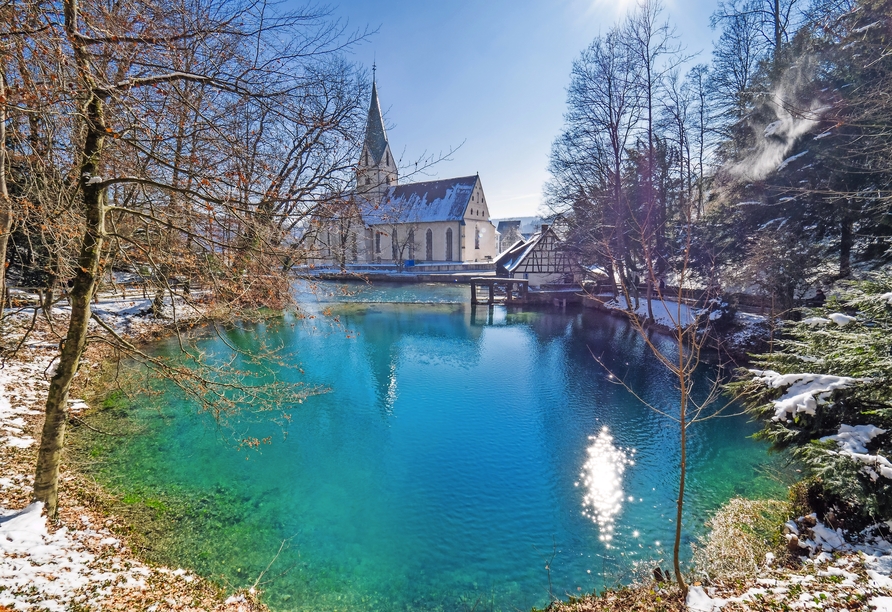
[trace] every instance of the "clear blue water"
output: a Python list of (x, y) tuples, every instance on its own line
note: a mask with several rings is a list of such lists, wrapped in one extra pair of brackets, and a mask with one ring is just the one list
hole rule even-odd
[[(294, 406), (285, 436), (279, 423), (244, 423), (236, 434), (273, 438), (258, 450), (238, 449), (211, 420), (173, 392), (130, 405), (125, 419), (141, 433), (105, 442), (96, 473), (101, 482), (130, 500), (185, 499), (189, 510), (177, 515), (173, 528), (152, 535), (162, 556), (233, 586), (250, 585), (284, 546), (260, 583), (272, 610), (525, 610), (548, 603), (550, 597), (589, 591), (628, 579), (638, 560), (670, 560), (679, 450), (677, 425), (635, 400), (591, 355), (595, 354), (645, 400), (676, 414), (674, 381), (625, 322), (593, 312), (519, 311), (468, 306), (468, 286), (350, 286), (349, 296), (332, 284), (303, 296), (315, 317), (247, 326), (229, 332), (229, 341), (249, 346), (260, 339), (285, 346), (303, 371), (283, 369), (280, 376), (331, 388)], [(703, 520), (730, 496), (782, 494), (764, 446), (748, 438), (756, 429), (744, 417), (707, 421), (691, 427), (685, 545), (687, 551)], [(208, 337), (201, 345), (211, 353), (222, 349), (222, 340)], [(329, 308), (339, 325), (320, 314)], [(704, 368), (701, 384), (713, 373)]]

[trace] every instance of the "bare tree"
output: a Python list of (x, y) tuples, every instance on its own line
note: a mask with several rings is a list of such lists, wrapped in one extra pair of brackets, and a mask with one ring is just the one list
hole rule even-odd
[[(12, 106), (21, 115), (39, 116), (52, 136), (53, 150), (38, 160), (25, 154), (20, 161), (27, 166), (15, 187), (47, 192), (34, 182), (34, 163), (53, 163), (48, 175), (63, 177), (59, 205), (69, 217), (75, 257), (58, 244), (49, 244), (64, 279), (71, 269), (68, 324), (47, 397), (46, 414), (36, 468), (34, 497), (45, 503), (50, 517), (57, 513), (58, 475), (64, 442), (69, 390), (88, 339), (99, 339), (131, 355), (140, 354), (90, 309), (102, 278), (114, 261), (144, 268), (161, 296), (175, 294), (173, 279), (178, 275), (201, 281), (229, 306), (284, 305), (290, 297), (287, 269), (301, 254), (301, 224), (313, 209), (326, 205), (351, 182), (350, 162), (357, 146), (360, 80), (352, 67), (336, 57), (342, 48), (356, 39), (323, 13), (279, 14), (263, 1), (154, 0), (138, 4), (123, 2), (110, 5), (92, 0), (31, 1), (22, 8), (37, 27), (15, 39), (13, 59), (20, 65)], [(144, 356), (143, 362), (180, 381), (190, 380), (193, 396), (226, 405), (222, 382), (199, 378)], [(41, 96), (33, 96), (23, 84), (34, 82)], [(100, 334), (87, 335), (91, 321), (100, 326)]]
[(630, 218), (628, 204), (622, 185), (623, 168), (627, 158), (627, 148), (637, 127), (641, 112), (640, 91), (637, 85), (634, 60), (623, 40), (623, 30), (614, 27), (584, 50), (573, 65), (568, 93), (568, 110), (565, 116), (566, 127), (553, 146), (550, 165), (552, 178), (548, 186), (549, 199), (553, 208), (569, 217), (572, 239), (584, 250), (589, 250), (608, 271), (616, 296), (628, 283), (617, 283), (616, 276), (625, 277), (631, 255), (628, 240)]
[(647, 286), (646, 300), (649, 318), (653, 319), (652, 297), (655, 284), (662, 271), (665, 254), (665, 226), (668, 216), (666, 198), (660, 198), (654, 184), (656, 171), (655, 149), (656, 131), (655, 120), (659, 109), (655, 99), (663, 92), (666, 77), (685, 59), (677, 42), (677, 37), (667, 21), (661, 23), (662, 6), (659, 0), (642, 0), (635, 12), (630, 15), (626, 23), (624, 39), (634, 63), (637, 84), (640, 90), (646, 147), (644, 164), (643, 205), (642, 214), (637, 218)]

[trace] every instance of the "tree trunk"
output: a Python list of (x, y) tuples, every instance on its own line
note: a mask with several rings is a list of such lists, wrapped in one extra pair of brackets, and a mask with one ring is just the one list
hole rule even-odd
[(3, 318), (3, 309), (6, 305), (7, 288), (6, 283), (6, 263), (7, 247), (13, 220), (12, 203), (8, 191), (6, 180), (6, 173), (8, 165), (6, 143), (6, 123), (7, 117), (5, 100), (6, 96), (5, 85), (5, 68), (0, 63), (0, 318)]
[(90, 302), (97, 283), (104, 233), (104, 187), (99, 183), (94, 183), (90, 180), (98, 175), (105, 137), (103, 100), (97, 94), (86, 55), (77, 35), (78, 0), (65, 0), (65, 28), (73, 44), (78, 70), (86, 86), (88, 97), (83, 109), (85, 133), (79, 171), (85, 225), (76, 266), (76, 273), (69, 296), (71, 308), (68, 330), (62, 346), (56, 371), (51, 380), (46, 405), (46, 413), (35, 470), (34, 499), (45, 504), (47, 516), (56, 518), (58, 510), (58, 481), (68, 414), (67, 404), (71, 383), (77, 371), (86, 340), (91, 312)]
[(779, 65), (779, 54), (781, 49), (782, 39), (781, 17), (780, 0), (774, 0), (774, 41), (775, 47), (773, 55), (773, 59), (776, 69)]
[(849, 211), (848, 202), (844, 206), (841, 224), (840, 242), (839, 276), (842, 278), (849, 277), (851, 270), (851, 254), (853, 243), (853, 221)]
[[(678, 371), (680, 398), (680, 411), (679, 415), (680, 431), (680, 445), (679, 484), (676, 517), (676, 526), (673, 549), (673, 561), (675, 577), (678, 584), (686, 597), (688, 588), (681, 571), (680, 556), (683, 510), (686, 479), (686, 409), (688, 397), (688, 391), (687, 369), (683, 327), (678, 323), (676, 323), (678, 346)], [(681, 300), (681, 289), (679, 289), (678, 299)]]

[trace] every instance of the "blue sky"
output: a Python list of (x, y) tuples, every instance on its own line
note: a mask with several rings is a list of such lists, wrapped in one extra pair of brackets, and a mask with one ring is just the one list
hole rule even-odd
[[(547, 166), (551, 143), (561, 128), (572, 61), (599, 33), (605, 31), (634, 5), (635, 0), (495, 0), (385, 1), (342, 0), (331, 5), (333, 16), (349, 21), (349, 26), (378, 28), (378, 32), (354, 50), (352, 58), (370, 68), (376, 61), (378, 89), (392, 151), (405, 163), (458, 147), (449, 161), (443, 161), (428, 172), (429, 179), (479, 174), (494, 218), (535, 214), (540, 208), (542, 186), (548, 177)], [(708, 25), (716, 0), (666, 0), (666, 13), (689, 52), (703, 51), (697, 61), (708, 61), (714, 34)]]

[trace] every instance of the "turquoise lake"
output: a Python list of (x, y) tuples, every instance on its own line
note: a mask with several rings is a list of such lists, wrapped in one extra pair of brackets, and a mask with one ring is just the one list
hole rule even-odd
[[(250, 586), (263, 571), (260, 585), (272, 610), (528, 610), (556, 598), (628, 581), (638, 562), (657, 560), (670, 567), (679, 458), (678, 425), (636, 400), (615, 377), (662, 411), (678, 414), (675, 381), (625, 321), (594, 312), (470, 307), (467, 285), (375, 286), (322, 284), (316, 294), (302, 292), (306, 312), (316, 316), (240, 326), (225, 333), (226, 342), (248, 348), (262, 340), (292, 354), (279, 376), (330, 389), (293, 405), (286, 433), (278, 422), (234, 422), (235, 437), (272, 438), (254, 451), (231, 443), (232, 435), (174, 391), (132, 402), (115, 417), (136, 434), (102, 440), (91, 470), (108, 489), (133, 502), (182, 498), (189, 511), (177, 514), (171, 528), (151, 536), (179, 564), (233, 587)], [(744, 416), (700, 422), (689, 429), (689, 471), (684, 548), (687, 556), (709, 513), (733, 496), (783, 495), (777, 459), (749, 437), (757, 428)], [(224, 353), (225, 341), (209, 335), (198, 344), (211, 354)], [(715, 371), (703, 366), (698, 382), (704, 391)], [(176, 351), (173, 340), (158, 344), (159, 353)], [(671, 340), (654, 336), (664, 350), (672, 351)]]

